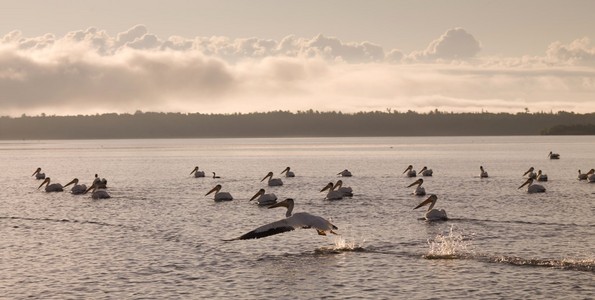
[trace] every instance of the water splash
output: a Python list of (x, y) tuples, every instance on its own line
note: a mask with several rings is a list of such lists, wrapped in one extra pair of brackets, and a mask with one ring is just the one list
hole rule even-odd
[(364, 239), (361, 244), (353, 240), (349, 241), (341, 236), (337, 236), (333, 238), (334, 246), (332, 247), (323, 247), (315, 250), (316, 253), (323, 254), (337, 254), (343, 252), (348, 252), (352, 251), (355, 252), (359, 252), (364, 251), (363, 245)]
[(423, 257), (427, 259), (457, 259), (469, 256), (473, 251), (470, 241), (464, 238), (463, 234), (453, 231), (453, 226), (451, 225), (447, 235), (439, 234), (432, 240), (428, 240), (429, 249), (428, 253)]

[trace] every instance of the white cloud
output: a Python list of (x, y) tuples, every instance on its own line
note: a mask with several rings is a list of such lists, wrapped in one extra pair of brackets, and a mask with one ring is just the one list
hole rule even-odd
[(554, 63), (565, 63), (575, 65), (586, 65), (595, 66), (595, 46), (591, 46), (588, 38), (576, 39), (568, 45), (565, 45), (559, 42), (552, 43), (547, 50), (547, 58)]
[(416, 60), (428, 61), (429, 60), (463, 60), (473, 58), (481, 49), (480, 42), (472, 35), (467, 32), (462, 28), (455, 28), (449, 30), (437, 39), (431, 42), (425, 50), (413, 52), (410, 56), (411, 59)]

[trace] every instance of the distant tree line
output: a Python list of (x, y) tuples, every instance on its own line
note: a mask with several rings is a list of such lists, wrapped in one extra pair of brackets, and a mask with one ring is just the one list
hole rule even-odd
[(405, 136), (460, 136), (483, 135), (528, 135), (551, 134), (594, 134), (595, 113), (579, 114), (570, 112), (544, 113), (453, 113), (441, 112), (437, 110), (427, 113), (388, 111), (378, 111), (351, 113), (332, 112), (323, 112), (308, 110), (294, 113), (287, 111), (223, 114), (137, 112), (133, 114), (118, 114), (114, 113), (90, 115), (64, 116), (42, 116), (0, 117), (0, 139), (113, 139), (136, 138), (206, 138), (229, 137), (286, 137)]

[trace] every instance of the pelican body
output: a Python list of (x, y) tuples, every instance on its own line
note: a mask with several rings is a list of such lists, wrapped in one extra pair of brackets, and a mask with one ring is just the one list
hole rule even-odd
[(343, 193), (340, 192), (336, 190), (336, 185), (335, 185), (331, 182), (329, 182), (324, 188), (320, 190), (320, 192), (324, 192), (324, 191), (328, 190), (328, 192), (325, 198), (327, 200), (339, 200), (343, 199)]
[(418, 174), (422, 174), (422, 176), (431, 176), (433, 175), (433, 171), (432, 169), (428, 169), (425, 165), (420, 171)]
[(523, 175), (523, 176), (527, 175), (529, 178), (536, 179), (537, 175), (534, 171), (534, 167), (530, 167)]
[(528, 193), (542, 193), (546, 191), (546, 189), (542, 186), (543, 185), (533, 184), (534, 179), (533, 178), (529, 178), (517, 189), (519, 189), (526, 185), (528, 185)]
[(295, 176), (294, 172), (290, 171), (290, 167), (286, 167), (281, 173), (281, 174), (285, 173), (285, 177), (295, 177)]
[(404, 175), (405, 173), (407, 177), (416, 177), (417, 175), (416, 171), (414, 169), (413, 171), (413, 166), (411, 165), (409, 165), (405, 170), (403, 173)]
[(581, 180), (586, 180), (590, 177), (589, 176), (595, 173), (595, 169), (592, 169), (587, 173), (582, 174), (580, 168), (578, 171), (578, 179)]
[(94, 185), (98, 187), (99, 188), (107, 188), (107, 180), (105, 178), (101, 178), (97, 175), (99, 174), (95, 174), (95, 176), (94, 180), (92, 184), (92, 186)]
[(351, 177), (352, 175), (352, 173), (348, 170), (346, 169), (342, 171), (336, 174), (339, 175), (343, 177)]
[(437, 200), (437, 196), (433, 194), (426, 199), (426, 200), (422, 202), (417, 206), (413, 209), (416, 209), (429, 204), (428, 210), (427, 211), (425, 215), (425, 219), (428, 221), (444, 221), (448, 219), (447, 216), (446, 211), (443, 209), (437, 210), (439, 209), (433, 209), (434, 206)]
[(41, 173), (41, 169), (39, 166), (36, 170), (31, 176), (33, 176), (35, 175), (35, 177), (38, 181), (39, 180), (45, 179), (45, 173)]
[(536, 176), (536, 180), (539, 181), (548, 181), (548, 177), (545, 173), (544, 175), (541, 170), (538, 170), (538, 172)]
[(85, 190), (83, 194), (87, 194), (90, 191), (92, 191), (91, 196), (92, 199), (106, 199), (111, 198), (111, 195), (107, 192), (106, 187), (102, 182), (97, 183), (99, 184), (94, 184), (90, 186), (87, 190)]
[(553, 153), (551, 150), (548, 155), (549, 158), (552, 159), (560, 159), (560, 155), (556, 153)]
[(312, 228), (316, 230), (319, 235), (326, 235), (327, 233), (338, 234), (333, 231), (339, 229), (327, 220), (321, 217), (304, 212), (292, 213), (294, 205), (294, 199), (289, 198), (270, 206), (267, 208), (283, 207), (287, 207), (286, 218), (259, 227), (239, 237), (226, 241), (253, 239), (257, 239), (294, 230), (300, 228)]
[(194, 174), (195, 179), (196, 178), (205, 177), (205, 175), (204, 171), (199, 171), (199, 167), (197, 166), (191, 171), (190, 175)]
[(222, 187), (220, 184), (217, 184), (216, 186), (207, 193), (204, 195), (206, 196), (214, 192), (214, 201), (218, 202), (225, 201), (229, 201), (233, 200), (233, 198), (229, 192), (220, 192), (220, 191)]
[(84, 184), (79, 185), (78, 182), (80, 181), (76, 178), (74, 178), (74, 179), (65, 185), (64, 184), (64, 188), (65, 188), (72, 184), (73, 185), (70, 191), (71, 193), (76, 195), (83, 194), (84, 194), (87, 189), (86, 185)]
[(261, 181), (261, 182), (268, 178), (268, 183), (267, 181), (268, 186), (282, 186), (283, 184), (282, 180), (279, 178), (273, 178), (273, 172), (269, 172)]
[(38, 188), (38, 189), (42, 187), (44, 185), (46, 185), (45, 190), (45, 192), (63, 192), (63, 187), (60, 183), (56, 183), (50, 184), (50, 177), (46, 177), (42, 183)]
[(264, 189), (260, 189), (249, 201), (251, 201), (255, 199), (257, 199), (257, 204), (260, 206), (266, 206), (274, 204), (277, 202), (277, 196), (274, 194), (266, 194)]
[(342, 180), (338, 180), (335, 184), (334, 186), (334, 190), (335, 190), (342, 194), (343, 197), (352, 197), (353, 195), (353, 191), (351, 187), (344, 187), (342, 186), (343, 184)]
[(411, 187), (415, 185), (418, 185), (413, 193), (413, 194), (418, 196), (422, 196), (426, 195), (426, 193), (425, 188), (421, 186), (423, 183), (423, 179), (420, 178), (411, 184), (406, 187)]
[(488, 173), (484, 170), (483, 166), (480, 166), (480, 178), (486, 178), (488, 177)]

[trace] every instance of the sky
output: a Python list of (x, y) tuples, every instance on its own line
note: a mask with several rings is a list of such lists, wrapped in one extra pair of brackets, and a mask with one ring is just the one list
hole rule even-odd
[(595, 112), (595, 1), (506, 0), (498, 1), (474, 0), (435, 1), (419, 0), (367, 1), (292, 1), (150, 0), (90, 1), (59, 0), (47, 1), (0, 1), (0, 115), (66, 115), (145, 111), (220, 113), (309, 110), (354, 112), (375, 110), (472, 112), (571, 111), (579, 113)]

